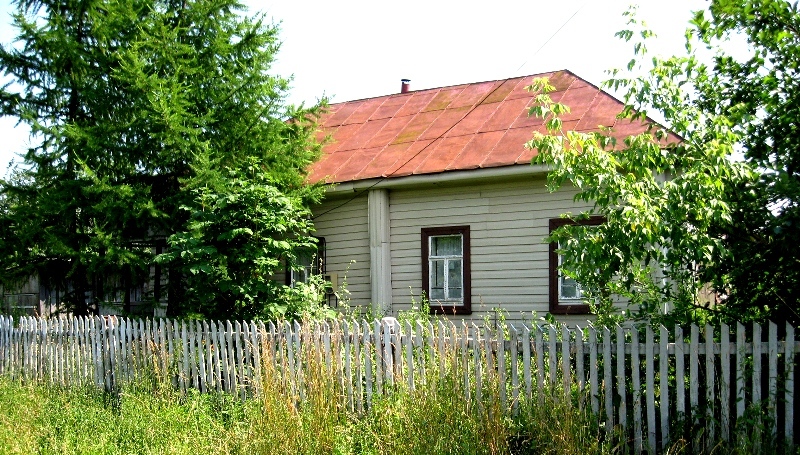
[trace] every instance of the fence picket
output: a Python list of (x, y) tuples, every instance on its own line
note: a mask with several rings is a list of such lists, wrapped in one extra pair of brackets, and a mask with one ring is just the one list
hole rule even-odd
[[(561, 349), (562, 383), (563, 381), (564, 396), (567, 397), (570, 395), (572, 382), (571, 378), (570, 351), (570, 345), (571, 331), (565, 326), (562, 327), (561, 338), (562, 336)], [(564, 400), (568, 407), (571, 400)]]
[[(660, 422), (661, 424), (661, 447), (662, 451), (666, 451), (670, 440), (669, 403), (670, 403), (668, 382), (669, 378), (669, 363), (668, 358), (669, 336), (667, 329), (663, 325), (659, 325), (659, 376), (660, 380), (659, 393)], [(676, 381), (677, 387), (682, 387), (682, 385)]]
[(588, 328), (589, 334), (589, 367), (590, 399), (592, 412), (597, 416), (600, 412), (599, 406), (598, 387), (599, 379), (598, 348), (597, 331), (594, 326), (590, 325)]
[(410, 390), (415, 390), (414, 371), (413, 346), (413, 339), (414, 333), (410, 322), (405, 320), (405, 333), (403, 334), (405, 339), (405, 366), (407, 383)]
[(642, 427), (642, 412), (641, 408), (642, 402), (641, 384), (640, 381), (641, 359), (639, 351), (639, 333), (637, 327), (631, 327), (631, 361), (632, 383), (632, 402), (633, 406), (634, 450), (637, 454), (643, 452)]
[(519, 411), (519, 391), (520, 387), (519, 376), (518, 349), (519, 333), (514, 325), (510, 325), (509, 331), (510, 339), (510, 352), (511, 358), (510, 360), (511, 372), (512, 414), (517, 415)]
[(364, 320), (362, 324), (363, 336), (364, 365), (365, 373), (366, 394), (367, 408), (371, 407), (372, 403), (372, 393), (373, 389), (372, 376), (372, 367), (370, 345), (370, 339), (371, 329), (370, 324)]
[(390, 391), (394, 385), (395, 362), (394, 353), (399, 349), (393, 349), (396, 344), (394, 341), (394, 324), (392, 324), (386, 320), (382, 320), (380, 325), (383, 339), (383, 364), (385, 387)]
[(418, 372), (417, 376), (419, 377), (420, 384), (425, 385), (427, 380), (426, 376), (427, 372), (426, 364), (429, 360), (426, 356), (425, 343), (427, 333), (425, 327), (421, 321), (416, 321), (416, 328), (417, 336), (414, 345), (417, 351), (417, 358)]
[(201, 347), (204, 359), (203, 384), (204, 391), (209, 391), (214, 390), (213, 349), (211, 331), (208, 321), (202, 321), (202, 338), (203, 342)]
[(769, 322), (768, 345), (768, 407), (771, 423), (771, 434), (773, 438), (777, 436), (777, 414), (778, 374), (778, 366), (777, 325), (772, 321)]
[[(525, 395), (527, 398), (529, 404), (532, 400), (532, 379), (531, 371), (532, 367), (531, 360), (531, 339), (530, 328), (527, 326), (523, 326), (523, 363), (524, 371)], [(541, 365), (537, 357), (537, 375), (541, 374)], [(534, 326), (535, 331), (538, 326)]]
[(611, 332), (608, 327), (604, 327), (602, 336), (603, 340), (603, 355), (604, 381), (604, 400), (606, 415), (606, 428), (614, 428), (613, 394), (612, 389), (613, 386), (612, 381), (613, 374), (612, 373), (613, 364), (612, 366)]
[(554, 390), (557, 379), (557, 352), (556, 354), (557, 347), (557, 339), (555, 327), (551, 325), (548, 329), (548, 377), (551, 386)]
[(383, 370), (385, 361), (384, 358), (384, 351), (382, 348), (381, 327), (380, 321), (376, 320), (373, 324), (373, 333), (374, 337), (371, 344), (374, 346), (375, 358), (375, 390), (378, 395), (383, 394)]
[(623, 329), (620, 325), (616, 325), (617, 359), (617, 393), (619, 397), (619, 424), (623, 429), (624, 432), (627, 427), (626, 379), (625, 372), (625, 337)]
[[(464, 382), (465, 398), (468, 403), (471, 401), (470, 372), (469, 356), (468, 352), (469, 348), (469, 328), (463, 320), (462, 325), (463, 336), (457, 341), (457, 333), (454, 329), (452, 332), (452, 342), (457, 350), (460, 348), (461, 359), (461, 367), (463, 372)], [(442, 359), (446, 359), (447, 357), (443, 348), (442, 351)], [(456, 356), (453, 360), (454, 366), (458, 360), (456, 350)], [(440, 360), (440, 364), (444, 365), (444, 361)]]
[(714, 341), (714, 332), (712, 327), (708, 323), (705, 327), (705, 352), (706, 374), (706, 415), (707, 437), (710, 448), (716, 441), (716, 429), (714, 411), (716, 403), (714, 386), (715, 382)]
[(357, 320), (353, 320), (353, 341), (354, 349), (355, 371), (356, 378), (355, 397), (355, 404), (360, 414), (364, 411), (364, 380), (362, 379), (364, 376), (362, 356), (362, 335), (362, 326)]
[[(752, 360), (752, 387), (751, 402), (755, 404), (760, 403), (761, 397), (762, 351), (762, 339), (761, 326), (754, 322), (753, 327)], [(760, 416), (756, 416), (756, 422), (760, 424)]]
[(722, 324), (720, 330), (720, 396), (719, 400), (720, 406), (720, 416), (721, 436), (722, 440), (726, 442), (730, 440), (730, 340), (729, 327), (725, 324)]
[(496, 332), (497, 344), (497, 354), (496, 358), (497, 362), (498, 382), (500, 390), (500, 399), (501, 405), (505, 407), (508, 402), (508, 395), (506, 379), (507, 375), (506, 364), (506, 343), (504, 330), (501, 328), (497, 328)]
[(584, 407), (585, 395), (585, 385), (586, 381), (584, 367), (584, 334), (582, 329), (578, 326), (576, 326), (575, 333), (575, 370), (578, 392), (578, 399), (579, 409), (582, 411)]
[(226, 369), (223, 365), (224, 363), (224, 346), (220, 332), (221, 328), (218, 321), (211, 321), (210, 324), (211, 336), (214, 346), (213, 356), (214, 384), (217, 391), (223, 391), (227, 382), (224, 378), (224, 376)]
[(211, 357), (207, 355), (206, 331), (207, 324), (201, 323), (201, 321), (196, 321), (195, 325), (196, 337), (196, 344), (198, 372), (198, 382), (200, 393), (205, 393), (210, 389), (210, 385), (207, 377), (209, 370), (207, 363)]
[(235, 352), (236, 347), (233, 336), (234, 334), (234, 326), (229, 320), (225, 320), (225, 329), (224, 333), (225, 343), (227, 349), (226, 353), (227, 361), (227, 374), (229, 381), (228, 392), (236, 394), (238, 392), (239, 386), (237, 371), (237, 366)]
[[(351, 342), (350, 325), (347, 321), (343, 321), (341, 325), (343, 335), (344, 357), (344, 363), (343, 382), (344, 388), (347, 392), (347, 397), (348, 409), (352, 412), (354, 409), (354, 402), (352, 382), (352, 363), (351, 350), (352, 352)], [(325, 339), (324, 344), (326, 352), (326, 368), (330, 371), (330, 332), (329, 327), (326, 322), (324, 325), (324, 335)]]
[(474, 353), (474, 364), (475, 386), (475, 400), (480, 404), (482, 400), (483, 378), (482, 375), (481, 349), (480, 351), (481, 343), (481, 331), (473, 322), (469, 330), (472, 332), (472, 349)]
[(744, 389), (744, 378), (745, 374), (744, 370), (745, 366), (744, 359), (746, 347), (745, 344), (745, 330), (742, 324), (737, 323), (736, 326), (736, 418), (737, 420), (743, 416), (745, 407), (744, 396), (745, 396)]
[(238, 319), (235, 323), (235, 330), (231, 335), (236, 347), (235, 356), (236, 354), (236, 363), (237, 367), (236, 372), (237, 374), (236, 379), (237, 389), (242, 400), (244, 400), (246, 396), (245, 368), (243, 340), (242, 335), (242, 323)]
[(786, 402), (784, 417), (784, 440), (788, 442), (787, 453), (793, 453), (794, 444), (793, 443), (794, 439), (793, 430), (794, 424), (793, 420), (794, 400), (794, 377), (795, 373), (794, 368), (795, 360), (795, 329), (787, 321), (786, 326), (784, 359), (786, 372), (785, 370), (784, 404)]
[(647, 436), (648, 440), (648, 450), (652, 451), (656, 450), (656, 423), (655, 400), (654, 355), (654, 333), (650, 324), (645, 324), (645, 385), (646, 407)]
[(698, 394), (699, 384), (698, 366), (699, 358), (699, 327), (692, 323), (690, 330), (689, 363), (690, 397), (690, 410), (692, 417), (692, 422), (695, 423), (699, 422), (698, 414), (699, 410), (699, 398)]

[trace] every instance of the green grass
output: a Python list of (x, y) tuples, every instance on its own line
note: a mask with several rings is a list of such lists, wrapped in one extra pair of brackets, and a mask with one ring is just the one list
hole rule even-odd
[(590, 420), (578, 422), (579, 413), (571, 410), (573, 417), (555, 422), (571, 422), (567, 431), (581, 430), (567, 437), (552, 437), (559, 432), (552, 418), (553, 404), (525, 409), (519, 418), (507, 417), (490, 396), (481, 402), (465, 402), (456, 381), (444, 380), (415, 391), (401, 390), (375, 401), (371, 411), (361, 414), (348, 411), (331, 381), (319, 381), (311, 375), (305, 403), (299, 404), (276, 383), (268, 383), (264, 395), (243, 402), (230, 395), (189, 393), (184, 395), (167, 387), (143, 385), (130, 386), (118, 394), (105, 393), (92, 388), (62, 388), (44, 385), (23, 385), (0, 377), (0, 452), (11, 454), (193, 454), (221, 453), (242, 454), (397, 454), (610, 453), (599, 441), (597, 426)]
[[(194, 455), (218, 453), (245, 454), (601, 454), (625, 453), (631, 448), (613, 437), (604, 437), (597, 420), (558, 395), (543, 395), (541, 403), (521, 403), (519, 416), (510, 417), (501, 410), (491, 387), (486, 387), (483, 401), (465, 401), (458, 382), (445, 378), (413, 391), (398, 387), (397, 391), (374, 401), (371, 410), (362, 414), (349, 411), (333, 383), (309, 374), (306, 400), (299, 403), (276, 382), (266, 381), (265, 394), (245, 401), (226, 394), (180, 393), (169, 387), (143, 383), (130, 386), (118, 394), (105, 393), (93, 388), (63, 388), (45, 385), (24, 385), (0, 377), (0, 454), (181, 454)], [(710, 451), (716, 454), (754, 453), (755, 447), (746, 440), (731, 446), (718, 445)], [(692, 447), (679, 440), (668, 450), (670, 454), (692, 454)], [(760, 447), (760, 453), (779, 453), (769, 443)]]

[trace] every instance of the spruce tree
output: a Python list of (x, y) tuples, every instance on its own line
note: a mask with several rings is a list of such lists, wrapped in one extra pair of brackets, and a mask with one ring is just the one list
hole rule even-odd
[[(204, 195), (213, 194), (223, 199), (232, 189), (228, 182), (232, 173), (260, 170), (261, 175), (250, 183), (274, 188), (276, 197), (289, 198), (286, 223), (298, 231), (281, 227), (270, 232), (288, 243), (284, 249), (252, 254), (276, 254), (268, 259), (274, 273), (291, 257), (296, 243), (308, 244), (309, 223), (293, 222), (306, 216), (305, 204), (319, 196), (319, 190), (305, 186), (305, 170), (319, 152), (313, 138), (315, 109), (295, 108), (284, 102), (290, 81), (269, 72), (279, 46), (277, 27), (260, 16), (246, 17), (240, 4), (232, 0), (64, 0), (18, 0), (14, 21), (19, 31), (17, 45), (0, 48), (0, 68), (12, 82), (0, 90), (0, 110), (31, 126), (35, 145), (25, 154), (23, 166), (9, 180), (0, 182), (5, 206), (1, 222), (5, 230), (0, 247), (0, 282), (8, 288), (31, 276), (38, 276), (43, 286), (62, 290), (65, 309), (81, 315), (91, 313), (113, 293), (153, 280), (154, 271), (169, 276), (169, 288), (146, 297), (154, 301), (168, 293), (171, 314), (194, 312), (197, 302), (190, 291), (198, 280), (210, 280), (176, 251), (169, 239), (186, 232), (224, 256), (226, 243), (191, 225), (194, 211), (204, 211)], [(204, 300), (214, 305), (218, 295), (205, 295)], [(154, 260), (162, 252), (160, 264)]]

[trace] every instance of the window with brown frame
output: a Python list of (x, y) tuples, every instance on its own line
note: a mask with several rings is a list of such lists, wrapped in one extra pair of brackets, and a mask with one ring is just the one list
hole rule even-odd
[(471, 314), (471, 298), (470, 247), (469, 226), (452, 226), (448, 227), (421, 228), (422, 278), (423, 289), (429, 301), (431, 313), (462, 315)]
[(298, 268), (294, 269), (287, 267), (286, 272), (286, 284), (292, 286), (298, 282), (308, 283), (310, 276), (324, 274), (326, 271), (326, 260), (325, 256), (326, 252), (325, 237), (315, 237), (317, 240), (317, 246), (316, 250), (302, 250), (297, 253), (297, 260)]
[[(549, 308), (551, 314), (586, 314), (590, 312), (590, 306), (584, 303), (582, 290), (580, 284), (572, 278), (563, 275), (560, 270), (562, 256), (557, 253), (558, 247), (557, 242), (551, 242), (549, 246)], [(560, 227), (567, 225), (581, 225), (594, 226), (602, 224), (605, 220), (603, 217), (596, 216), (583, 220), (573, 220), (561, 218), (549, 220), (549, 233)]]

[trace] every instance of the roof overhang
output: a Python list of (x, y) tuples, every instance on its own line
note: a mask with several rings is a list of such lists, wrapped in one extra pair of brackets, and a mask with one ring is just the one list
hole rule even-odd
[(328, 185), (326, 191), (329, 196), (341, 195), (373, 189), (406, 189), (447, 184), (455, 185), (469, 183), (477, 183), (496, 182), (544, 175), (549, 171), (549, 166), (524, 164), (508, 166), (446, 172), (431, 174), (422, 174), (399, 177), (367, 179)]

